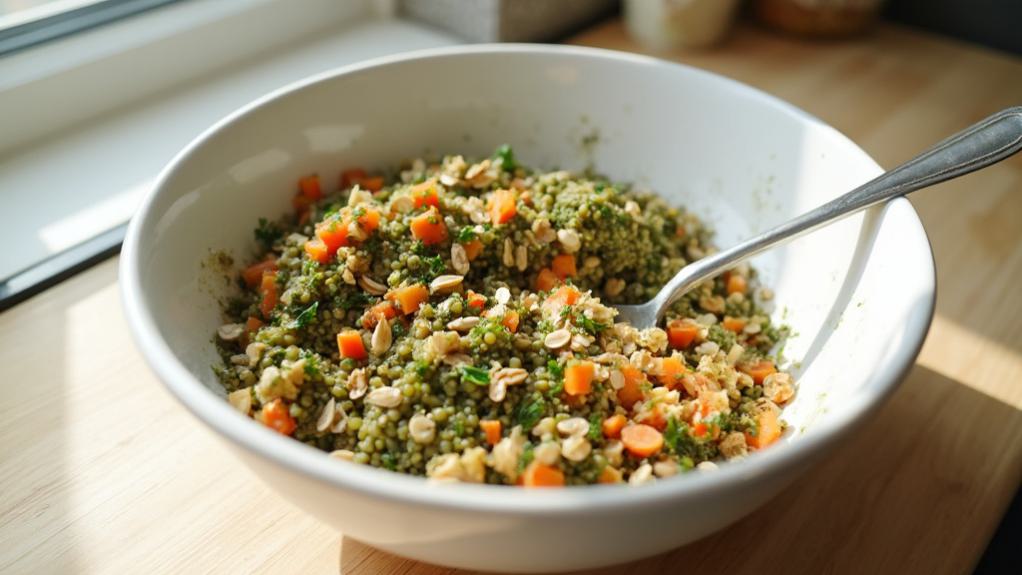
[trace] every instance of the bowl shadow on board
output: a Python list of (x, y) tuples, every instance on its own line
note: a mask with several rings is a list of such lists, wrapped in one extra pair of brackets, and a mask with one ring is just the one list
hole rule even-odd
[[(922, 549), (941, 549), (963, 516), (973, 513), (987, 495), (982, 472), (998, 464), (999, 442), (986, 441), (984, 426), (945, 426), (933, 413), (958, 410), (999, 419), (1019, 414), (1015, 408), (920, 365), (913, 367), (903, 384), (869, 421), (773, 500), (731, 526), (672, 551), (630, 563), (599, 569), (575, 572), (597, 575), (638, 575), (650, 573), (753, 573), (764, 574), (836, 572), (845, 573), (969, 572), (976, 557), (968, 553), (919, 555)], [(384, 552), (344, 536), (339, 543), (339, 574), (348, 575), (399, 573), (406, 575), (462, 575), (467, 571), (423, 563)], [(980, 554), (986, 542), (980, 534), (973, 551)], [(942, 461), (941, 469), (934, 471), (933, 461)]]

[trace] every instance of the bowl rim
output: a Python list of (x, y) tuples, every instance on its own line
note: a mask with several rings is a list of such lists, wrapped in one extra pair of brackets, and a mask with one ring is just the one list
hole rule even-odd
[(751, 478), (782, 474), (787, 469), (804, 469), (813, 459), (852, 430), (853, 425), (890, 395), (911, 368), (923, 344), (934, 314), (936, 281), (931, 245), (916, 212), (906, 198), (899, 198), (873, 210), (907, 209), (904, 232), (922, 242), (928, 273), (918, 276), (918, 289), (927, 298), (925, 316), (916, 318), (890, 362), (874, 375), (874, 384), (804, 437), (736, 462), (721, 465), (716, 472), (693, 474), (683, 480), (663, 481), (634, 490), (626, 484), (581, 486), (558, 490), (522, 490), (493, 485), (464, 484), (450, 485), (432, 483), (424, 479), (333, 459), (313, 448), (253, 423), (204, 386), (178, 359), (160, 335), (156, 322), (145, 303), (141, 281), (140, 242), (149, 221), (158, 216), (152, 208), (163, 187), (182, 165), (215, 134), (278, 99), (339, 76), (417, 60), (499, 54), (523, 54), (565, 56), (610, 61), (660, 68), (669, 73), (683, 73), (726, 86), (823, 130), (824, 134), (859, 151), (880, 174), (881, 168), (858, 145), (832, 127), (788, 102), (738, 81), (701, 69), (642, 55), (589, 47), (534, 44), (480, 44), (426, 49), (380, 57), (318, 73), (274, 90), (227, 115), (196, 137), (165, 166), (145, 196), (130, 223), (122, 247), (119, 273), (122, 302), (131, 333), (150, 367), (173, 396), (207, 426), (248, 453), (331, 487), (355, 491), (391, 502), (475, 512), (496, 512), (513, 515), (584, 514), (626, 506), (650, 506), (708, 495), (740, 487)]

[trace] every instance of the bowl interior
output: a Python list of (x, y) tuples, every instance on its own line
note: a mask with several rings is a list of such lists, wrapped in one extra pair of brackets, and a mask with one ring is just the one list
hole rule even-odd
[[(240, 265), (255, 255), (252, 231), (258, 218), (286, 212), (299, 175), (318, 171), (329, 189), (342, 167), (385, 168), (414, 157), (454, 152), (483, 158), (501, 143), (510, 143), (523, 163), (537, 167), (586, 168), (656, 191), (672, 202), (690, 207), (717, 230), (716, 243), (723, 247), (820, 204), (881, 172), (867, 155), (840, 134), (795, 109), (754, 90), (710, 74), (649, 59), (581, 49), (502, 46), (434, 53), (328, 75), (260, 102), (219, 125), (176, 159), (144, 206), (131, 241), (140, 304), (177, 360), (212, 394), (223, 394), (210, 367), (218, 360), (210, 341), (221, 320), (218, 301), (231, 290), (214, 255), (225, 250)], [(775, 293), (774, 315), (796, 331), (784, 349), (800, 383), (797, 399), (784, 413), (792, 428), (783, 441), (798, 442), (831, 419), (883, 397), (918, 350), (934, 304), (932, 260), (924, 232), (908, 202), (901, 200), (832, 226), (753, 260)]]

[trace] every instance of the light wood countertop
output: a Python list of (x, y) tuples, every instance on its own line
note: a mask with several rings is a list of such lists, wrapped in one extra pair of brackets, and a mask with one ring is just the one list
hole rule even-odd
[[(396, 558), (345, 538), (284, 502), (249, 473), (214, 437), (164, 391), (133, 346), (120, 307), (115, 259), (94, 268), (0, 315), (0, 365), (5, 366), (0, 422), (0, 573), (447, 573), (451, 570)], [(961, 573), (969, 571), (983, 551), (1022, 477), (1022, 156), (918, 195), (912, 199), (930, 235), (937, 261), (939, 291), (935, 322), (918, 362), (899, 390), (859, 434), (761, 510), (724, 531), (670, 553), (600, 573), (737, 572)], [(849, 135), (884, 165), (895, 165), (936, 141), (1001, 108), (1022, 104), (1022, 59), (885, 25), (866, 41), (815, 44), (783, 38), (743, 25), (728, 44), (714, 51), (667, 56), (733, 77), (796, 103)], [(616, 20), (577, 35), (573, 43), (638, 51)]]

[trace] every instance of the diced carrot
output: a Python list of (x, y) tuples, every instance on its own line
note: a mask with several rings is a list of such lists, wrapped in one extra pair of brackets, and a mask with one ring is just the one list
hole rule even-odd
[(739, 364), (738, 370), (751, 376), (756, 384), (762, 384), (765, 378), (770, 375), (777, 372), (775, 364), (771, 361), (765, 359), (752, 364)]
[(395, 309), (392, 301), (387, 300), (377, 303), (364, 313), (362, 320), (362, 324), (365, 329), (373, 329), (379, 321), (383, 320), (385, 321), (397, 316), (397, 310)]
[(260, 285), (263, 275), (265, 271), (272, 271), (277, 269), (277, 264), (275, 258), (271, 257), (250, 266), (243, 270), (242, 275), (244, 281), (249, 288), (254, 288)]
[(559, 288), (547, 298), (546, 302), (551, 302), (562, 306), (565, 305), (572, 305), (576, 303), (580, 296), (580, 292), (574, 287), (565, 285)]
[(659, 431), (653, 427), (645, 424), (631, 424), (623, 428), (621, 432), (621, 440), (625, 448), (633, 455), (640, 458), (644, 458), (649, 457), (657, 453), (662, 449), (664, 441), (663, 435)]
[(662, 432), (666, 427), (668, 422), (663, 403), (656, 403), (643, 411), (635, 421), (649, 425)]
[(381, 216), (377, 210), (370, 208), (365, 208), (362, 214), (357, 217), (357, 220), (361, 228), (364, 229), (367, 233), (371, 233), (376, 230), (379, 226)]
[(486, 296), (475, 292), (470, 289), (467, 293), (467, 303), (469, 307), (476, 308), (478, 312), (478, 310), (482, 310), (485, 306), (487, 300)]
[(316, 225), (315, 231), (316, 235), (326, 246), (330, 254), (335, 253), (338, 248), (349, 245), (348, 236), (348, 225), (338, 216), (333, 216)]
[(323, 196), (318, 175), (313, 174), (302, 178), (299, 181), (299, 187), (302, 195), (311, 200), (315, 201), (321, 199)]
[(591, 392), (591, 386), (595, 372), (595, 367), (593, 362), (583, 360), (570, 363), (565, 369), (564, 378), (564, 391), (569, 395), (583, 395)]
[(307, 214), (309, 211), (309, 207), (314, 203), (313, 199), (300, 192), (292, 198), (292, 206), (295, 212), (301, 216)]
[(776, 411), (770, 410), (764, 410), (756, 416), (758, 431), (755, 436), (746, 432), (746, 442), (749, 446), (757, 449), (761, 449), (770, 445), (777, 441), (781, 434), (781, 428)]
[(747, 292), (747, 281), (745, 277), (733, 273), (727, 278), (726, 285), (726, 290), (729, 295), (735, 293), (741, 293), (743, 294)]
[(603, 420), (601, 428), (604, 436), (608, 438), (619, 438), (621, 431), (627, 422), (627, 418), (621, 414), (616, 414)]
[(518, 312), (514, 310), (508, 310), (505, 314), (501, 323), (505, 327), (512, 333), (516, 333), (520, 320), (520, 316)]
[(363, 360), (368, 356), (360, 333), (355, 330), (346, 330), (336, 335), (338, 348), (341, 357), (358, 360)]
[(494, 225), (506, 223), (512, 219), (516, 214), (516, 194), (513, 190), (503, 189), (499, 189), (494, 192), (490, 200), (489, 211), (491, 221)]
[(603, 469), (598, 477), (598, 482), (602, 484), (613, 484), (622, 482), (622, 473), (617, 469), (608, 465), (603, 468)]
[(726, 329), (736, 333), (740, 333), (744, 329), (746, 324), (746, 320), (729, 316), (725, 316), (722, 322), (722, 326)]
[(542, 464), (537, 461), (532, 461), (526, 468), (522, 475), (521, 481), (523, 486), (527, 488), (542, 487), (560, 487), (564, 486), (565, 482), (564, 474), (558, 468), (551, 466)]
[(657, 377), (661, 384), (671, 389), (673, 389), (681, 385), (681, 379), (684, 375), (686, 371), (685, 365), (681, 358), (673, 356), (661, 359), (662, 364), (661, 373)]
[(353, 168), (342, 171), (341, 176), (341, 181), (340, 183), (342, 188), (347, 188), (359, 181), (367, 177), (367, 173), (362, 168)]
[(577, 273), (576, 260), (574, 255), (570, 254), (561, 254), (554, 257), (551, 263), (551, 269), (556, 276), (562, 280), (571, 277), (576, 277)]
[(428, 211), (412, 219), (410, 226), (412, 234), (415, 238), (421, 241), (426, 245), (433, 245), (443, 242), (447, 237), (447, 230), (442, 217), (435, 207), (431, 207)]
[(429, 290), (425, 285), (415, 284), (393, 290), (387, 294), (387, 298), (397, 303), (403, 313), (406, 315), (416, 312), (421, 304), (429, 298)]
[(690, 346), (700, 333), (701, 329), (700, 324), (688, 319), (675, 319), (668, 323), (667, 328), (668, 340), (671, 347), (677, 349), (684, 349)]
[(436, 184), (435, 180), (431, 179), (416, 185), (411, 188), (411, 195), (416, 209), (424, 206), (431, 206), (440, 207)]
[(321, 264), (325, 264), (329, 262), (331, 255), (327, 245), (318, 237), (304, 243), (304, 251), (309, 257), (309, 258)]
[(556, 274), (549, 268), (542, 268), (539, 272), (535, 281), (535, 290), (541, 292), (547, 292), (553, 290), (560, 282), (560, 281)]
[(381, 190), (384, 184), (384, 178), (381, 176), (375, 176), (369, 177), (362, 178), (356, 181), (360, 188), (374, 192)]
[(479, 425), (485, 436), (487, 443), (491, 445), (494, 445), (500, 441), (502, 433), (502, 423), (498, 420), (480, 420)]
[(704, 423), (700, 421), (695, 423), (692, 428), (692, 432), (693, 436), (698, 437), (702, 437), (706, 435), (708, 431), (708, 426)]
[(644, 396), (642, 389), (642, 384), (646, 382), (646, 378), (642, 371), (631, 365), (626, 365), (620, 369), (624, 377), (624, 386), (617, 391), (618, 400), (626, 409), (631, 409), (635, 403), (643, 400)]
[(483, 249), (483, 244), (480, 240), (476, 239), (462, 245), (465, 250), (466, 254), (469, 261), (473, 261), (479, 256)]
[(285, 435), (292, 435), (297, 427), (295, 420), (291, 417), (288, 406), (282, 399), (278, 398), (263, 406), (257, 418), (265, 425)]
[(278, 302), (278, 296), (276, 282), (276, 271), (267, 271), (263, 273), (260, 289), (262, 295), (262, 299), (260, 305), (260, 310), (264, 317), (269, 317), (271, 312), (276, 306)]
[(246, 334), (251, 334), (257, 331), (264, 324), (261, 320), (255, 317), (249, 317), (246, 322), (245, 326), (245, 330)]

